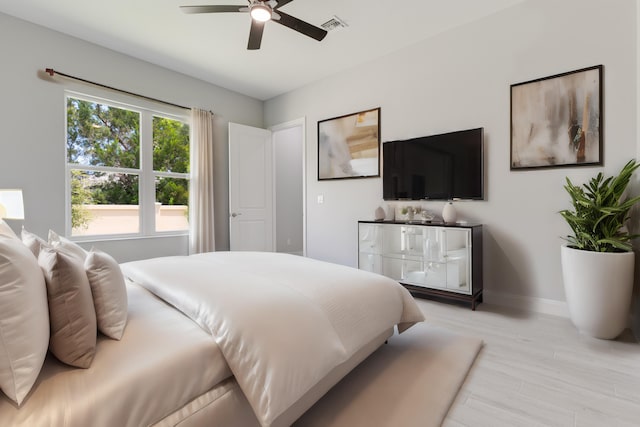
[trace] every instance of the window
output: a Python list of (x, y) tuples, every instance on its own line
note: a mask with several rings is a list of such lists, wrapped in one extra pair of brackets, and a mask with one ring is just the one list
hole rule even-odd
[(146, 108), (131, 106), (88, 96), (67, 93), (67, 110), (66, 152), (68, 208), (67, 221), (71, 236), (155, 235), (170, 232), (183, 232), (188, 230), (189, 171), (189, 128), (186, 117), (174, 115)]

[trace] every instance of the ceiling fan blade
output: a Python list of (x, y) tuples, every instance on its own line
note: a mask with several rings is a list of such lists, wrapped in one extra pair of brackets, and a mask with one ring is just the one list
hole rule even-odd
[(243, 8), (247, 8), (245, 6), (235, 5), (206, 5), (202, 6), (180, 6), (180, 9), (185, 13), (189, 14), (210, 13), (233, 12), (241, 12)]
[(272, 21), (280, 24), (292, 29), (300, 33), (319, 41), (323, 40), (327, 33), (328, 32), (323, 29), (315, 26), (278, 10), (278, 14), (280, 15), (280, 19)]
[(273, 8), (276, 9), (277, 9), (289, 3), (294, 0), (277, 0), (277, 5)]
[(265, 22), (255, 21), (257, 20), (251, 20), (251, 25), (248, 44), (247, 49), (250, 50), (256, 50), (260, 49), (263, 33)]

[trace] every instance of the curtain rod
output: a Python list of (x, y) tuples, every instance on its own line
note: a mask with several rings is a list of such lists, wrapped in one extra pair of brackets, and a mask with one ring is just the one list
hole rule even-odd
[(52, 77), (56, 74), (64, 77), (100, 87), (133, 96), (156, 102), (180, 108), (182, 109), (191, 110), (191, 108), (147, 96), (124, 90), (113, 87), (95, 82), (60, 72), (51, 68), (46, 68), (45, 71), (47, 73)]

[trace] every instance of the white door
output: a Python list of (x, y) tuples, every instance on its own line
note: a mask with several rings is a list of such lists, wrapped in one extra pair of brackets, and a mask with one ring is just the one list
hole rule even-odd
[(233, 123), (229, 123), (229, 167), (230, 249), (236, 251), (274, 251), (273, 234), (273, 200), (272, 143), (271, 132), (267, 130)]

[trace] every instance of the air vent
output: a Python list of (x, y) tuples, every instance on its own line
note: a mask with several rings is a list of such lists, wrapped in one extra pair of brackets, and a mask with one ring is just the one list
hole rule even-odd
[(348, 26), (343, 20), (338, 17), (334, 15), (331, 19), (321, 25), (322, 28), (328, 31), (331, 31), (337, 29), (344, 28)]

